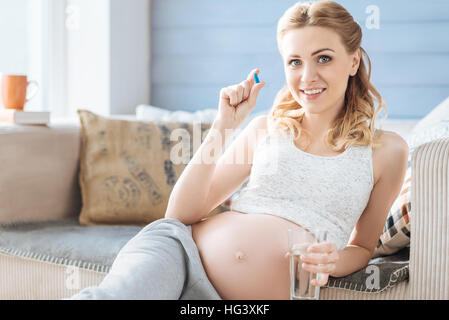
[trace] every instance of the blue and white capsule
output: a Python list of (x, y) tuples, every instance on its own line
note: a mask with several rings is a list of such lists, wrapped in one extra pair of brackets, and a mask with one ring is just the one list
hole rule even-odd
[(256, 85), (258, 83), (260, 83), (260, 81), (258, 76), (255, 72), (254, 77)]

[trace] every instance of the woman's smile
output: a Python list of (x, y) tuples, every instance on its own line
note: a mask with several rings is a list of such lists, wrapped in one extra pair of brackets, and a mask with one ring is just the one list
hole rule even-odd
[(305, 90), (300, 89), (300, 90), (302, 97), (308, 101), (315, 100), (325, 93), (326, 89), (327, 88), (319, 88), (317, 89), (303, 89)]

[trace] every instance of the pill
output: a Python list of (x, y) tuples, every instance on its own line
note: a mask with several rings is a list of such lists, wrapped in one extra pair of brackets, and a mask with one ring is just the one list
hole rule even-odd
[(260, 82), (260, 81), (257, 74), (256, 73), (254, 74), (255, 82), (256, 84)]

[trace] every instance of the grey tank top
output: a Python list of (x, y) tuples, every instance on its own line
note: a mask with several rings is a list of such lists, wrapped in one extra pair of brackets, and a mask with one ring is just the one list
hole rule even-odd
[(286, 134), (272, 135), (267, 134), (256, 147), (254, 154), (251, 172), (246, 185), (241, 189), (236, 198), (232, 201), (231, 210), (252, 214), (268, 214), (278, 216), (291, 221), (310, 231), (325, 229), (328, 233), (327, 241), (335, 243), (340, 251), (347, 245), (352, 231), (368, 202), (374, 184), (372, 160), (372, 148), (364, 146), (350, 146), (342, 153), (336, 156), (327, 157), (310, 154), (297, 148), (291, 136)]

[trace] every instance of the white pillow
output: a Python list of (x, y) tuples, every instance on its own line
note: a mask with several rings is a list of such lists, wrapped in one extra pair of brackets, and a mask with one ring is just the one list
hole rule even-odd
[(136, 114), (137, 120), (150, 121), (156, 120), (176, 122), (196, 122), (209, 123), (213, 122), (217, 114), (217, 109), (209, 109), (199, 110), (194, 112), (182, 111), (183, 110), (172, 111), (165, 109), (149, 105), (139, 105), (136, 109)]
[[(150, 121), (158, 120), (167, 121), (193, 122), (212, 123), (217, 115), (218, 109), (205, 109), (192, 112), (184, 111), (181, 110), (173, 111), (149, 105), (140, 105), (136, 107), (136, 116), (137, 120)], [(247, 118), (243, 122), (239, 127), (239, 129), (244, 129), (249, 123), (252, 119), (260, 115), (268, 115), (270, 110), (269, 109), (256, 112), (253, 110)]]
[(417, 124), (413, 130), (415, 132), (431, 126), (443, 120), (449, 120), (449, 97), (448, 97), (438, 105)]
[(388, 131), (392, 131), (398, 134), (406, 141), (413, 129), (418, 123), (420, 119), (399, 118), (393, 119), (389, 119), (383, 120), (383, 118), (379, 118), (381, 119), (376, 119), (375, 124), (375, 128)]

